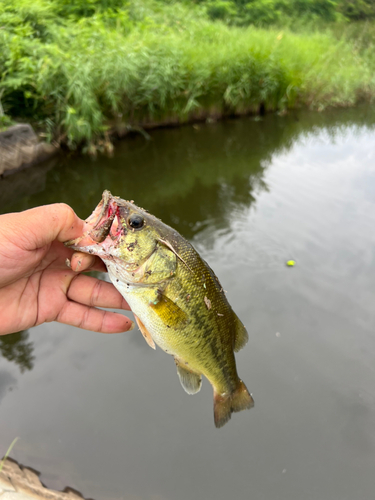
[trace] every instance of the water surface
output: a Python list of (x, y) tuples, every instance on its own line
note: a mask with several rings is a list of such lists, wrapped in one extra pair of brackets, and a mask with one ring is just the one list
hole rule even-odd
[[(15, 182), (10, 176), (0, 182), (0, 212), (7, 212), (59, 201), (69, 203), (82, 218), (88, 215), (99, 200), (104, 189), (135, 201), (183, 233), (209, 262), (221, 280), (232, 306), (249, 329), (250, 343), (237, 355), (238, 371), (255, 397), (255, 409), (234, 415), (230, 423), (218, 431), (213, 424), (211, 387), (205, 380), (200, 394), (189, 396), (180, 387), (172, 357), (148, 347), (139, 331), (107, 336), (52, 323), (0, 340), (0, 455), (15, 436), (21, 437), (12, 453), (13, 458), (42, 472), (42, 481), (57, 490), (68, 485), (97, 500), (192, 500), (246, 500), (367, 500), (373, 497), (375, 482), (375, 119), (374, 109), (363, 109), (322, 114), (301, 113), (284, 117), (268, 116), (259, 121), (249, 118), (212, 124), (153, 131), (151, 142), (138, 135), (118, 145), (113, 158), (70, 158), (22, 172)], [(297, 261), (294, 269), (284, 266), (289, 258)]]

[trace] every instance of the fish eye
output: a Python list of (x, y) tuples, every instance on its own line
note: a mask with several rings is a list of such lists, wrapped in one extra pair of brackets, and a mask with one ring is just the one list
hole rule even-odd
[(128, 225), (134, 229), (138, 229), (142, 228), (144, 224), (144, 220), (142, 216), (138, 214), (131, 214), (128, 220)]

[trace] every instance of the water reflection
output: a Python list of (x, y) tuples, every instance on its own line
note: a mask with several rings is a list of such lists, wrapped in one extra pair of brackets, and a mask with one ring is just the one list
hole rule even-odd
[(10, 373), (9, 372), (4, 370), (0, 370), (0, 402), (9, 390), (10, 390), (14, 387), (17, 382), (16, 378)]
[[(136, 203), (143, 206), (190, 238), (207, 226), (217, 229), (229, 227), (233, 209), (237, 211), (254, 204), (257, 193), (268, 189), (264, 174), (274, 155), (288, 150), (302, 136), (324, 127), (331, 140), (345, 128), (352, 123), (358, 126), (364, 122), (369, 126), (375, 119), (365, 107), (361, 112), (349, 110), (322, 114), (304, 113), (283, 117), (267, 116), (259, 122), (251, 118), (208, 125), (196, 125), (177, 129), (152, 131), (152, 141), (146, 141), (138, 135), (118, 144), (113, 158), (100, 157), (95, 160), (83, 158), (60, 160), (58, 167), (43, 173), (43, 186), (35, 187), (40, 181), (29, 180), (29, 194), (25, 197), (25, 190), (13, 185), (12, 196), (4, 193), (9, 190), (4, 181), (9, 182), (11, 178), (0, 181), (0, 212), (26, 209), (37, 205), (62, 201), (71, 205), (81, 217), (86, 217), (98, 202), (104, 189), (109, 189), (114, 194), (135, 199)], [(19, 178), (14, 176), (13, 183)]]
[[(285, 117), (270, 116), (257, 123), (251, 119), (153, 132), (151, 143), (136, 136), (118, 145), (114, 158), (80, 158), (62, 163), (47, 173), (45, 190), (2, 205), (2, 211), (20, 209), (63, 200), (87, 217), (106, 187), (118, 195), (130, 197), (190, 238), (220, 278), (236, 311), (249, 329), (249, 345), (237, 355), (239, 371), (253, 393), (257, 403), (253, 412), (243, 412), (219, 433), (212, 424), (212, 392), (207, 382), (193, 399), (182, 391), (171, 359), (159, 350), (150, 350), (137, 330), (121, 335), (101, 335), (50, 322), (29, 331), (35, 347), (35, 368), (19, 378), (18, 388), (1, 401), (0, 443), (20, 434), (25, 445), (18, 458), (41, 470), (48, 486), (61, 489), (66, 483), (94, 498), (163, 498), (185, 500), (193, 497), (220, 500), (277, 499), (282, 500), (355, 498), (365, 500), (373, 497), (375, 450), (373, 426), (375, 411), (374, 375), (375, 343), (374, 331), (375, 251), (374, 112), (366, 108), (325, 113), (302, 113)], [(293, 270), (284, 265), (291, 257), (298, 262)]]
[(46, 186), (46, 178), (47, 172), (53, 168), (58, 162), (58, 158), (54, 158), (39, 165), (24, 169), (19, 172), (12, 174), (0, 179), (0, 207), (8, 205), (11, 205), (24, 197), (39, 193), (44, 191)]
[(0, 350), (1, 356), (17, 365), (22, 373), (33, 368), (34, 364), (33, 347), (33, 343), (28, 341), (29, 337), (29, 333), (27, 330), (12, 334), (0, 336)]

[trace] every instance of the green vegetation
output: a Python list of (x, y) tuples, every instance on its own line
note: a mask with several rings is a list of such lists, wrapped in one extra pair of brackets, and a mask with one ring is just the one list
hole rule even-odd
[(298, 20), (299, 23), (309, 23), (319, 21), (329, 22), (336, 21), (369, 19), (375, 16), (375, 4), (374, 0), (205, 0), (199, 0), (206, 5), (208, 14), (211, 19), (223, 19), (228, 23), (242, 26), (252, 24), (264, 26), (281, 22), (284, 26), (293, 24)]
[(12, 449), (19, 438), (17, 436), (12, 442), (9, 447), (4, 456), (1, 462), (0, 463), (0, 472), (1, 472), (6, 461)]
[(28, 341), (29, 339), (29, 335), (28, 331), (22, 331), (9, 335), (0, 336), (0, 355), (4, 358), (17, 364), (22, 374), (25, 370), (30, 370), (34, 367), (33, 343)]
[[(109, 142), (108, 134), (111, 129), (144, 124), (173, 123), (202, 118), (268, 110), (284, 110), (298, 106), (308, 106), (320, 109), (330, 106), (350, 106), (362, 99), (371, 99), (375, 91), (374, 29), (369, 21), (357, 28), (348, 18), (372, 17), (375, 9), (372, 1), (290, 0), (218, 1), (92, 0), (0, 0), (0, 127), (19, 120), (32, 121), (51, 140), (65, 143), (72, 148), (85, 144), (91, 150)], [(337, 21), (322, 26), (323, 21)]]

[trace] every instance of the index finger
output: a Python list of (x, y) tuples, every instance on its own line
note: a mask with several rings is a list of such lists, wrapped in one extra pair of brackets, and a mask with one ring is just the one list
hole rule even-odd
[(81, 252), (75, 252), (70, 259), (69, 266), (74, 272), (82, 272), (92, 270), (103, 272), (107, 272), (107, 269), (103, 261), (98, 257), (90, 254), (86, 254)]

